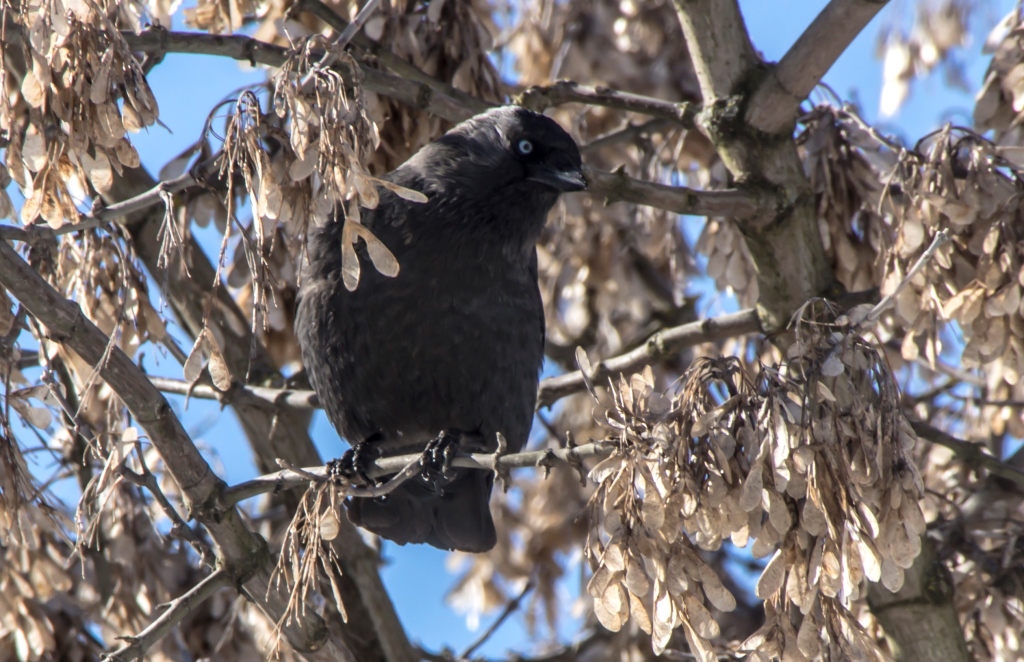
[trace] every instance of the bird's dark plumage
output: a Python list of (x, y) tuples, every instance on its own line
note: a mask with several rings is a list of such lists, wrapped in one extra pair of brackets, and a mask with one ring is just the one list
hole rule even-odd
[[(346, 290), (341, 275), (341, 222), (333, 221), (310, 235), (308, 267), (301, 292), (296, 329), (309, 378), (333, 426), (351, 443), (366, 441), (386, 454), (414, 452), (446, 428), (479, 435), (484, 450), (494, 450), (499, 431), (513, 453), (524, 447), (531, 425), (544, 345), (544, 316), (537, 281), (536, 243), (547, 215), (561, 192), (585, 189), (579, 152), (571, 137), (551, 119), (518, 107), (501, 107), (469, 119), (425, 147), (384, 179), (427, 195), (428, 203), (414, 203), (382, 189), (377, 209), (363, 211), (362, 222), (396, 255), (401, 271), (392, 279), (379, 274), (361, 250), (362, 276), (356, 291)], [(381, 500), (353, 499), (347, 510), (352, 521), (400, 544), (425, 542), (436, 547), (477, 552), (490, 549), (497, 541), (488, 503), (493, 477), (485, 471), (458, 470), (440, 495), (420, 480), (408, 481)]]

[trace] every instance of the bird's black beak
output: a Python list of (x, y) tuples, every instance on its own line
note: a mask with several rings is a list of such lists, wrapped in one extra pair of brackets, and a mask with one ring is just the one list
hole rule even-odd
[(528, 179), (547, 185), (561, 192), (570, 192), (587, 190), (587, 183), (580, 167), (573, 165), (566, 165), (561, 167), (545, 163), (539, 163), (531, 169)]

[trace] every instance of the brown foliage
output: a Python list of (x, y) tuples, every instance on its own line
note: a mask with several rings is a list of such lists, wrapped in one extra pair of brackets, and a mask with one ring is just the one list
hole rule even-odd
[[(519, 605), (538, 638), (571, 612), (602, 633), (586, 639), (584, 655), (636, 659), (686, 648), (700, 660), (745, 653), (752, 659), (882, 659), (893, 651), (867, 594), (872, 583), (894, 592), (915, 584), (922, 545), (934, 545), (952, 596), (945, 598), (975, 659), (1021, 659), (1024, 610), (1021, 483), (1022, 451), (1008, 452), (1024, 434), (1024, 230), (1021, 110), (1024, 50), (1019, 10), (1004, 18), (984, 44), (992, 59), (974, 110), (975, 129), (946, 126), (907, 146), (873, 128), (848, 104), (804, 106), (793, 131), (794, 164), (781, 183), (725, 154), (721, 144), (743, 133), (727, 99), (709, 99), (676, 13), (690, 10), (665, 2), (383, 2), (351, 48), (339, 48), (318, 15), (335, 10), (334, 27), (356, 15), (356, 2), (203, 0), (184, 14), (190, 27), (218, 35), (247, 27), (282, 54), (264, 86), (241, 91), (211, 114), (205, 130), (160, 175), (192, 179), (148, 194), (162, 206), (160, 268), (186, 274), (185, 247), (195, 227), (215, 226), (222, 236), (215, 288), (227, 288), (279, 368), (298, 360), (291, 324), (307, 229), (342, 211), (346, 286), (359, 286), (355, 243), (363, 241), (376, 269), (394, 275), (402, 265), (359, 221), (361, 208), (376, 207), (382, 175), (441, 133), (455, 116), (562, 78), (670, 102), (704, 104), (693, 125), (609, 104), (560, 103), (549, 111), (577, 137), (589, 166), (668, 186), (747, 192), (772, 198), (771, 221), (782, 226), (800, 204), (811, 208), (834, 289), (808, 293), (784, 333), (705, 344), (634, 373), (594, 384), (589, 361), (580, 361), (589, 392), (560, 401), (544, 443), (594, 439), (609, 442), (603, 458), (566, 467), (514, 477), (510, 495), (496, 499), (499, 546), (486, 555), (461, 558), (449, 601), (473, 619), (500, 607), (524, 586), (534, 587)], [(180, 513), (184, 490), (146, 436), (149, 422), (128, 418), (122, 394), (25, 310), (14, 287), (0, 290), (0, 371), (5, 383), (0, 420), (0, 658), (86, 660), (164, 617), (175, 634), (145, 642), (151, 659), (248, 659), (269, 652), (284, 624), (346, 611), (337, 537), (342, 491), (322, 481), (299, 500), (270, 500), (251, 510), (275, 557), (288, 617), (275, 623), (228, 587), (163, 617), (157, 606), (187, 594), (203, 577), (208, 534), (185, 517), (217, 519), (227, 507), (209, 502)], [(11, 219), (0, 240), (17, 242), (29, 265), (108, 337), (105, 358), (116, 348), (135, 358), (155, 345), (182, 362), (182, 376), (227, 397), (248, 377), (230, 369), (223, 354), (245, 331), (206, 322), (189, 353), (178, 349), (154, 305), (131, 238), (94, 204), (140, 162), (129, 135), (158, 122), (159, 108), (144, 75), (159, 58), (140, 60), (127, 45), (147, 17), (168, 26), (172, 2), (27, 1), (2, 3), (0, 218)], [(551, 360), (571, 370), (577, 357), (610, 357), (641, 346), (653, 332), (695, 320), (688, 279), (701, 274), (745, 307), (766, 303), (751, 250), (751, 218), (708, 217), (693, 248), (685, 244), (678, 216), (649, 204), (605, 205), (593, 196), (573, 196), (559, 206), (537, 249)], [(969, 3), (951, 0), (922, 8), (909, 35), (890, 28), (884, 37), (884, 109), (899, 107), (914, 78), (939, 68), (956, 73), (954, 55), (968, 34)], [(45, 476), (30, 471), (25, 430), (33, 430), (82, 494), (77, 509), (52, 501)], [(412, 79), (457, 110), (440, 118), (393, 91)], [(765, 562), (751, 592), (726, 571), (736, 547)], [(841, 306), (825, 301), (875, 287), (893, 306)], [(959, 437), (940, 449), (913, 433), (923, 423)], [(273, 561), (260, 556), (232, 577), (240, 584)], [(516, 69), (517, 84), (502, 82), (489, 54)], [(5, 190), (13, 183), (25, 198), (19, 209)], [(279, 504), (297, 506), (290, 528)], [(582, 596), (566, 604), (566, 584)]]

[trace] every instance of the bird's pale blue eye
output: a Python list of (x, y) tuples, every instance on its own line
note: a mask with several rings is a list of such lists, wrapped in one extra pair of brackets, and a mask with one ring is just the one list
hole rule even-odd
[(530, 154), (534, 150), (534, 146), (531, 140), (523, 139), (518, 142), (517, 147), (518, 150), (521, 154), (526, 155)]

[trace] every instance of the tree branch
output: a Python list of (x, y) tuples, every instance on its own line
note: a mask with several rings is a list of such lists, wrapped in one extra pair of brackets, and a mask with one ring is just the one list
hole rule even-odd
[[(757, 212), (761, 213), (775, 209), (774, 201), (759, 194), (738, 190), (698, 192), (687, 188), (666, 186), (628, 178), (624, 173), (611, 173), (588, 169), (589, 194), (606, 197), (612, 201), (622, 200), (651, 206), (675, 212), (699, 215), (712, 214), (733, 217), (745, 217)], [(157, 54), (173, 52), (215, 55), (277, 67), (282, 66), (290, 50), (243, 36), (230, 36), (168, 31), (151, 27), (138, 35), (130, 32), (122, 33), (133, 50)], [(464, 103), (464, 93), (457, 98), (448, 93), (455, 88), (444, 89), (384, 73), (362, 65), (360, 74), (364, 88), (451, 121), (461, 121), (491, 106), (482, 102)], [(606, 89), (597, 90), (576, 86), (573, 94), (568, 93), (573, 86), (560, 84), (566, 102), (584, 99), (591, 103), (648, 114), (682, 124), (696, 112), (691, 103), (676, 104)]]
[[(232, 375), (244, 375), (258, 383), (282, 383), (284, 379), (261, 343), (253, 337), (249, 319), (224, 287), (213, 289), (215, 269), (193, 235), (186, 236), (182, 246), (183, 260), (190, 270), (160, 268), (161, 242), (158, 232), (163, 219), (163, 210), (151, 207), (127, 216), (124, 221), (137, 253), (159, 284), (182, 329), (193, 339), (207, 326), (223, 334), (223, 353)], [(339, 618), (330, 618), (330, 631), (342, 638), (357, 659), (393, 662), (414, 662), (414, 653), (380, 578), (378, 555), (364, 544), (356, 528), (342, 517), (340, 535), (332, 542), (341, 560), (343, 573), (338, 582), (350, 616), (347, 624)], [(257, 466), (264, 472), (276, 469), (275, 459), (283, 458), (299, 466), (322, 464), (322, 460), (309, 435), (307, 413), (285, 409), (275, 409), (243, 399), (236, 400), (230, 396), (225, 400), (236, 409), (238, 420), (255, 456)], [(124, 200), (153, 189), (157, 184), (143, 168), (125, 170), (124, 175), (115, 177), (114, 187), (103, 198), (111, 202)], [(293, 510), (298, 503), (287, 493), (281, 497)]]
[(738, 85), (759, 60), (748, 35), (737, 0), (675, 0), (675, 4), (701, 89), (705, 106), (737, 93)]
[(904, 583), (898, 592), (892, 593), (880, 583), (868, 583), (868, 606), (881, 624), (895, 660), (902, 662), (968, 662), (969, 656), (956, 609), (952, 601), (954, 588), (953, 580), (948, 569), (937, 555), (932, 539), (923, 535), (921, 552), (904, 575)]
[[(364, 53), (375, 57), (379, 63), (400, 77), (412, 81), (426, 85), (436, 92), (457, 99), (474, 114), (482, 112), (492, 105), (436, 79), (392, 52), (378, 42), (359, 31), (352, 38), (351, 44)], [(307, 12), (315, 16), (341, 34), (350, 24), (320, 0), (298, 0), (289, 9), (289, 13)]]
[(679, 214), (702, 216), (717, 216), (735, 218), (747, 218), (775, 207), (771, 197), (757, 192), (734, 189), (703, 191), (683, 187), (669, 186), (628, 177), (622, 167), (610, 173), (584, 166), (584, 172), (590, 194), (606, 197), (606, 204), (625, 202), (650, 206)]
[[(502, 473), (512, 469), (544, 467), (549, 467), (557, 461), (579, 468), (583, 459), (608, 456), (616, 445), (610, 442), (593, 442), (584, 445), (511, 454), (490, 453), (458, 454), (451, 461), (452, 467), (494, 471)], [(221, 503), (226, 507), (231, 507), (245, 500), (261, 494), (288, 489), (309, 483), (311, 479), (326, 479), (328, 469), (325, 465), (298, 469), (285, 469), (228, 487), (222, 492)], [(369, 464), (366, 474), (372, 478), (390, 475), (405, 469), (419, 461), (421, 454), (414, 453), (377, 459)]]
[[(243, 585), (247, 595), (277, 621), (285, 612), (286, 600), (271, 588), (269, 556), (265, 541), (248, 529), (235, 509), (221, 509), (215, 517), (210, 517), (209, 508), (223, 489), (223, 483), (214, 473), (201, 455), (162, 395), (125, 353), (115, 346), (103, 363), (108, 339), (82, 312), (78, 305), (64, 298), (38, 275), (6, 241), (0, 241), (0, 282), (46, 328), (50, 338), (72, 349), (85, 361), (98, 368), (102, 377), (116, 393), (159, 451), (170, 474), (180, 488), (187, 508), (207, 528), (218, 547), (220, 556), (236, 581)], [(282, 629), (292, 647), (309, 659), (354, 660), (348, 648), (327, 630), (322, 620), (311, 609), (304, 620), (285, 624)]]
[(755, 129), (770, 134), (792, 130), (799, 106), (855, 38), (889, 0), (831, 0), (793, 45), (760, 85), (752, 98), (746, 114), (746, 121)]
[[(589, 377), (592, 382), (601, 381), (612, 375), (634, 371), (645, 365), (700, 343), (717, 341), (732, 337), (762, 331), (756, 309), (748, 309), (734, 313), (665, 329), (654, 334), (638, 347), (625, 354), (593, 364)], [(538, 397), (538, 408), (547, 407), (563, 397), (584, 390), (586, 386), (582, 372), (576, 371), (546, 379), (541, 382)]]
[(335, 48), (330, 49), (325, 52), (317, 63), (306, 72), (299, 83), (299, 87), (302, 92), (309, 92), (314, 81), (320, 70), (330, 67), (335, 63), (338, 57), (338, 49), (343, 49), (360, 30), (365, 23), (376, 10), (381, 0), (367, 0), (354, 19), (340, 34), (336, 39), (334, 43)]
[(148, 489), (165, 515), (172, 524), (170, 532), (172, 536), (176, 536), (185, 540), (194, 547), (204, 564), (212, 565), (215, 561), (213, 554), (206, 544), (192, 530), (173, 506), (161, 488), (156, 475), (152, 473), (145, 461), (144, 455), (137, 443), (136, 447), (138, 459), (142, 468), (142, 473), (137, 473), (127, 467), (127, 461), (123, 462), (118, 469), (118, 474), (131, 483), (138, 487)]
[[(602, 380), (617, 373), (629, 372), (703, 342), (712, 342), (760, 331), (756, 309), (747, 309), (742, 311), (664, 329), (652, 335), (638, 347), (626, 353), (597, 363), (593, 368), (592, 380)], [(300, 409), (314, 409), (322, 407), (315, 392), (307, 390), (281, 389), (235, 384), (225, 393), (208, 384), (191, 384), (182, 380), (154, 376), (149, 378), (155, 387), (164, 392), (224, 402), (270, 405)], [(545, 379), (539, 385), (537, 408), (547, 407), (562, 398), (586, 389), (581, 371), (574, 371), (566, 374)]]
[(78, 223), (68, 223), (56, 229), (52, 229), (45, 225), (38, 224), (24, 228), (4, 225), (0, 227), (0, 240), (13, 240), (26, 241), (33, 232), (47, 234), (51, 236), (58, 236), (98, 227), (132, 213), (160, 204), (165, 204), (164, 196), (182, 191), (196, 184), (197, 180), (190, 172), (173, 179), (158, 183), (147, 191), (118, 203), (105, 206), (83, 215)]
[(138, 635), (119, 637), (129, 643), (105, 656), (104, 659), (125, 662), (144, 659), (145, 654), (148, 649), (167, 634), (177, 625), (194, 609), (211, 597), (223, 587), (230, 586), (233, 580), (230, 574), (221, 568), (214, 571), (186, 593), (166, 604), (156, 608), (166, 607), (166, 610)]
[(689, 129), (697, 129), (696, 118), (700, 108), (689, 102), (674, 103), (655, 98), (615, 90), (605, 87), (594, 87), (582, 85), (572, 81), (559, 81), (551, 85), (531, 87), (519, 94), (514, 100), (519, 105), (538, 112), (568, 103), (578, 103), (595, 105), (643, 114), (677, 124)]
[(582, 155), (586, 155), (608, 146), (616, 145), (622, 142), (629, 141), (661, 131), (665, 131), (673, 126), (671, 122), (659, 119), (653, 119), (641, 124), (627, 123), (625, 127), (607, 133), (597, 137), (579, 148)]
[(916, 275), (934, 256), (939, 248), (951, 238), (948, 229), (943, 229), (937, 233), (928, 247), (922, 253), (893, 291), (885, 296), (873, 307), (865, 318), (860, 323), (857, 327), (867, 328), (874, 324), (887, 309), (893, 305), (900, 292), (905, 289)]
[(458, 660), (468, 660), (470, 655), (486, 642), (501, 625), (506, 621), (508, 617), (518, 609), (522, 601), (535, 585), (532, 577), (526, 584), (517, 596), (507, 603), (502, 611), (492, 624), (471, 644), (458, 656)]
[(762, 78), (763, 64), (751, 44), (737, 0), (674, 0), (703, 96), (702, 123), (723, 162), (737, 182), (759, 183), (772, 190), (780, 203), (763, 209), (763, 213), (737, 222), (753, 261), (760, 294), (758, 306), (764, 331), (772, 333), (785, 328), (793, 312), (812, 297), (827, 296), (835, 281), (835, 272), (824, 250), (812, 191), (793, 141), (790, 137), (772, 138), (743, 122), (743, 110), (750, 99), (746, 89)]
[(1010, 464), (984, 452), (984, 447), (955, 437), (924, 422), (912, 421), (911, 425), (918, 437), (930, 442), (947, 448), (971, 465), (983, 467), (992, 474), (1013, 482), (1024, 487), (1024, 472), (1016, 468)]
[[(138, 34), (129, 31), (121, 32), (129, 46), (134, 50), (159, 56), (169, 53), (192, 53), (227, 57), (242, 61), (274, 67), (282, 66), (291, 53), (289, 49), (241, 35), (218, 35), (202, 33), (177, 32), (151, 27)], [(460, 99), (448, 94), (448, 90), (390, 75), (369, 67), (360, 66), (363, 87), (367, 89), (396, 99), (408, 105), (452, 121), (460, 121), (477, 113)]]
[(311, 390), (305, 390), (282, 388), (283, 389), (246, 385), (235, 382), (229, 391), (220, 391), (210, 384), (204, 383), (191, 384), (184, 380), (154, 376), (150, 376), (151, 382), (162, 392), (217, 401), (227, 404), (238, 405), (245, 404), (265, 406), (270, 405), (305, 410), (320, 409), (321, 405), (315, 392)]

